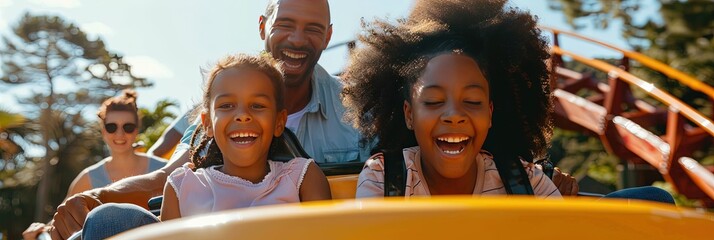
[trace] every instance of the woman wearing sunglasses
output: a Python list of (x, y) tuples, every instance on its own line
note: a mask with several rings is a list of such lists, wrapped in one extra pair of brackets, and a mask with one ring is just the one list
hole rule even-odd
[(97, 114), (100, 120), (102, 136), (110, 151), (111, 155), (97, 163), (84, 169), (74, 180), (70, 186), (67, 197), (84, 191), (105, 186), (124, 178), (147, 173), (163, 167), (166, 162), (162, 159), (135, 152), (132, 145), (135, 141), (137, 137), (139, 129), (139, 124), (138, 109), (136, 103), (136, 92), (128, 89), (123, 91), (121, 96), (113, 97), (106, 100), (101, 105)]
[[(151, 172), (164, 166), (166, 162), (160, 158), (134, 152), (133, 145), (138, 134), (139, 125), (138, 109), (136, 103), (136, 91), (127, 89), (123, 91), (121, 96), (113, 97), (105, 100), (99, 108), (98, 115), (102, 127), (101, 131), (104, 141), (109, 148), (111, 155), (95, 164), (86, 168), (75, 178), (70, 186), (67, 197), (88, 190), (105, 186), (124, 178)], [(48, 229), (47, 224), (35, 222), (23, 232), (23, 239), (28, 240), (37, 239), (38, 235)]]

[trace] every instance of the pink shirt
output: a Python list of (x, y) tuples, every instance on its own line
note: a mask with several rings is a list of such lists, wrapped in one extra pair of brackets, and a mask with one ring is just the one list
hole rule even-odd
[[(491, 154), (485, 151), (481, 151), (476, 157), (477, 171), (476, 182), (473, 193), (475, 195), (505, 195), (507, 194)], [(382, 197), (384, 194), (384, 170), (383, 158), (370, 158), (366, 162), (359, 176), (356, 198), (369, 197)], [(407, 198), (411, 196), (430, 196), (429, 188), (422, 173), (420, 151), (419, 146), (403, 149), (404, 160), (406, 165), (407, 171), (405, 195)], [(547, 176), (546, 177), (538, 165), (522, 161), (524, 168), (525, 168), (535, 195), (538, 197), (551, 199), (560, 199), (562, 198), (557, 188)]]
[(178, 197), (180, 213), (182, 217), (224, 210), (256, 206), (300, 202), (299, 192), (301, 183), (312, 159), (296, 158), (286, 162), (279, 162), (268, 160), (270, 171), (261, 182), (256, 183), (237, 177), (231, 176), (217, 170), (221, 165), (198, 169), (194, 172), (186, 164), (172, 172), (167, 181), (174, 189)]

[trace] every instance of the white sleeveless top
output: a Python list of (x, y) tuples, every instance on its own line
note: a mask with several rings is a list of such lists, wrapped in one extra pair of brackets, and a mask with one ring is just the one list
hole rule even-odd
[(301, 183), (309, 165), (314, 160), (302, 158), (296, 158), (286, 162), (279, 162), (268, 160), (270, 171), (261, 182), (256, 183), (237, 177), (231, 176), (217, 170), (221, 165), (198, 169), (194, 172), (188, 167), (188, 163), (172, 172), (167, 180), (177, 194), (181, 216), (183, 217), (225, 210), (255, 206), (300, 202), (299, 192)]

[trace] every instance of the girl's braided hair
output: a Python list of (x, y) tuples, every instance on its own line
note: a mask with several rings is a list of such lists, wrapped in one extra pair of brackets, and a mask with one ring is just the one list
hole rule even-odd
[[(282, 73), (282, 68), (280, 63), (267, 54), (262, 54), (255, 56), (244, 54), (237, 54), (235, 55), (229, 55), (219, 60), (217, 64), (209, 71), (205, 81), (204, 90), (201, 107), (205, 112), (210, 113), (210, 108), (212, 92), (211, 87), (216, 77), (222, 72), (227, 69), (240, 69), (245, 68), (257, 70), (265, 74), (271, 81), (275, 89), (276, 106), (278, 111), (284, 109), (284, 77)], [(223, 164), (223, 156), (220, 149), (212, 137), (208, 137), (205, 133), (205, 129), (199, 125), (194, 132), (191, 138), (190, 146), (193, 146), (190, 152), (190, 159), (196, 168), (205, 168), (210, 166)], [(201, 151), (206, 151), (203, 157)]]
[(494, 107), (491, 127), (483, 147), (497, 156), (519, 156), (530, 161), (546, 154), (552, 131), (552, 97), (545, 60), (549, 58), (546, 41), (540, 34), (535, 17), (526, 12), (506, 6), (504, 0), (477, 1), (473, 0), (431, 0), (418, 1), (411, 15), (394, 23), (379, 19), (369, 24), (362, 22), (366, 32), (360, 35), (361, 46), (352, 53), (344, 78), (347, 85), (342, 93), (344, 105), (349, 109), (345, 120), (353, 122), (363, 135), (363, 142), (376, 137), (379, 141), (377, 149), (399, 149), (417, 145), (414, 134), (405, 126), (403, 104), (405, 100), (409, 101), (412, 86), (421, 75), (428, 61), (439, 54), (457, 51), (473, 58), (479, 65), (489, 83), (490, 95)]

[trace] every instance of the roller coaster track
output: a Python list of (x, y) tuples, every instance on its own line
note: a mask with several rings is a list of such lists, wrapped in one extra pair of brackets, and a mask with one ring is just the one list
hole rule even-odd
[[(540, 26), (543, 31), (552, 33), (551, 62), (551, 70), (554, 74), (552, 82), (555, 105), (555, 122), (557, 127), (585, 132), (598, 136), (608, 151), (622, 159), (637, 164), (650, 164), (660, 172), (665, 180), (673, 185), (678, 192), (691, 199), (700, 199), (708, 206), (714, 206), (714, 167), (703, 167), (696, 161), (688, 157), (695, 151), (711, 144), (714, 137), (714, 124), (712, 120), (677, 98), (629, 72), (631, 61), (639, 62), (642, 66), (658, 72), (692, 89), (706, 94), (710, 100), (714, 99), (714, 88), (698, 80), (667, 65), (639, 53), (623, 49), (571, 32)], [(620, 53), (622, 57), (618, 67), (603, 61), (582, 56), (561, 48), (560, 41), (561, 35), (598, 45)], [(607, 81), (599, 81), (590, 74), (581, 73), (565, 68), (563, 57), (568, 58), (607, 74)], [(657, 100), (661, 105), (655, 106), (633, 95), (633, 89), (643, 92), (651, 99)], [(664, 135), (658, 135), (647, 129), (665, 129)]]

